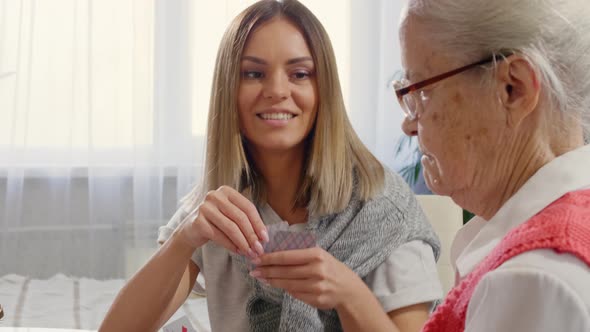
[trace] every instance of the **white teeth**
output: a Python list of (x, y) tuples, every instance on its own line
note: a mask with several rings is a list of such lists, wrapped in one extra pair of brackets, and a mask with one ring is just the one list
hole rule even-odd
[(288, 120), (293, 118), (294, 116), (293, 114), (287, 113), (268, 113), (264, 114), (260, 114), (259, 116), (263, 119), (268, 120)]

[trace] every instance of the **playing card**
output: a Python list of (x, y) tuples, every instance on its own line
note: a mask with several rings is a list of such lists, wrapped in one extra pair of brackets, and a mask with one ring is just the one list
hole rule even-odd
[[(282, 222), (267, 226), (267, 230), (269, 237), (269, 241), (263, 244), (264, 253), (269, 253), (286, 250), (311, 248), (316, 246), (316, 239), (315, 234), (309, 231), (295, 231), (289, 230), (289, 224), (286, 222)], [(249, 270), (253, 270), (255, 267), (252, 263), (247, 264)]]
[(316, 239), (314, 234), (310, 232), (306, 231), (298, 232), (278, 230), (278, 231), (273, 232), (273, 235), (268, 242), (265, 247), (265, 252), (273, 252), (287, 250), (310, 248), (316, 246)]
[(315, 235), (308, 231), (301, 231), (301, 232), (289, 230), (289, 224), (285, 221), (280, 223), (274, 224), (267, 226), (267, 231), (269, 235), (269, 241), (263, 245), (265, 253), (286, 250), (310, 248), (316, 245)]
[(197, 332), (189, 320), (187, 316), (184, 316), (168, 324), (163, 327), (163, 332)]

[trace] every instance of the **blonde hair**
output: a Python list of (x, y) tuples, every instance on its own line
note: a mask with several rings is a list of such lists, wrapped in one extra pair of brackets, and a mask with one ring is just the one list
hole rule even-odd
[(382, 190), (384, 179), (384, 168), (362, 143), (352, 128), (346, 113), (337, 72), (335, 57), (328, 35), (319, 21), (307, 8), (295, 0), (262, 0), (247, 8), (233, 20), (223, 36), (217, 57), (212, 88), (209, 113), (205, 175), (202, 186), (195, 189), (188, 199), (191, 205), (198, 203), (208, 191), (214, 190), (224, 185), (232, 187), (242, 192), (247, 191), (256, 204), (265, 201), (265, 191), (263, 182), (256, 170), (245, 146), (245, 141), (240, 133), (237, 104), (237, 93), (240, 81), (240, 65), (243, 50), (250, 33), (262, 24), (278, 17), (289, 20), (301, 31), (309, 47), (315, 64), (319, 99), (316, 122), (306, 141), (306, 154), (297, 199), (293, 207), (307, 207), (310, 215), (325, 215), (339, 212), (346, 207), (353, 194), (353, 185), (357, 186), (360, 200), (367, 200)]

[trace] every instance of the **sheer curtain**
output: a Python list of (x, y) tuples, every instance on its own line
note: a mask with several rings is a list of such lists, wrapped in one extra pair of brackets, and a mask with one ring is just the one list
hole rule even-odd
[[(201, 177), (204, 152), (204, 133), (214, 58), (221, 35), (231, 18), (254, 0), (0, 0), (0, 275), (13, 273), (43, 278), (59, 273), (103, 279), (127, 277), (154, 249), (157, 228), (171, 216), (180, 200)], [(397, 18), (401, 4), (388, 0), (302, 0), (325, 24), (335, 46), (340, 73), (351, 119), (360, 136), (376, 155), (390, 166), (395, 167), (394, 145), (400, 134), (401, 114), (388, 83), (400, 68), (397, 47)]]
[(350, 80), (351, 84), (349, 98), (350, 102), (349, 115), (354, 127), (363, 141), (379, 159), (392, 169), (399, 169), (406, 157), (406, 151), (402, 151), (402, 155), (396, 155), (396, 145), (403, 134), (400, 127), (403, 117), (403, 113), (397, 101), (391, 84), (392, 80), (400, 78), (402, 74), (399, 46), (398, 31), (399, 16), (405, 1), (379, 0), (351, 0), (351, 59)]
[(176, 23), (176, 15), (188, 15), (180, 2), (133, 0), (2, 0), (0, 4), (0, 70), (3, 74), (0, 83), (0, 172), (0, 274), (15, 273), (46, 278), (57, 273), (100, 278), (123, 277), (134, 248), (154, 247), (157, 227), (173, 212), (178, 201), (197, 180), (202, 156), (202, 144), (191, 135), (189, 86), (190, 76), (183, 68), (188, 60), (187, 32), (180, 36), (175, 33), (187, 27)]

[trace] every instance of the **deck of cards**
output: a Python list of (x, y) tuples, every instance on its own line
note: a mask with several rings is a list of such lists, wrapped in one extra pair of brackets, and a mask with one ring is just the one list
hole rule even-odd
[[(269, 237), (269, 241), (263, 244), (264, 253), (270, 253), (279, 251), (311, 248), (316, 246), (316, 237), (314, 233), (309, 231), (298, 231), (290, 230), (288, 222), (282, 222), (267, 226), (267, 230)], [(248, 261), (246, 265), (249, 271), (253, 270), (255, 267), (246, 256), (242, 256)]]
[(311, 248), (316, 246), (316, 235), (309, 231), (297, 231), (289, 230), (289, 225), (286, 221), (280, 223), (272, 224), (267, 227), (269, 237), (269, 241), (263, 245), (265, 253), (287, 250)]

